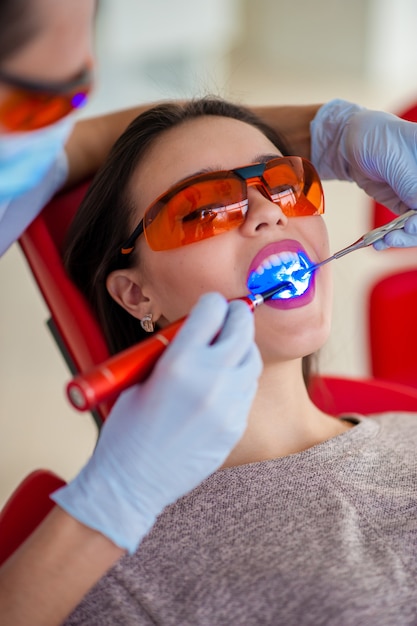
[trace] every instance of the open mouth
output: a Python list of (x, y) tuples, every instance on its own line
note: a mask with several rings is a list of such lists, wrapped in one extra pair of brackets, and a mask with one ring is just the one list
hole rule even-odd
[(271, 300), (282, 300), (299, 297), (307, 291), (310, 285), (312, 278), (312, 273), (304, 271), (314, 265), (304, 252), (283, 251), (269, 256), (263, 259), (256, 269), (250, 272), (247, 284), (249, 291), (254, 294), (263, 292), (283, 282), (289, 282), (291, 287), (272, 296)]

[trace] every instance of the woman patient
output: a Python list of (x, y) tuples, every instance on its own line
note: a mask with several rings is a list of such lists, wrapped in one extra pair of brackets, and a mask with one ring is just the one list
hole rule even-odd
[[(124, 557), (95, 587), (65, 623), (69, 624), (270, 625), (417, 624), (417, 486), (417, 418), (412, 415), (389, 414), (370, 418), (355, 416), (337, 418), (324, 414), (311, 401), (306, 389), (309, 355), (321, 348), (329, 335), (332, 297), (331, 270), (328, 265), (308, 276), (299, 271), (329, 256), (329, 242), (323, 217), (322, 187), (311, 164), (297, 157), (282, 157), (291, 152), (282, 139), (242, 108), (217, 100), (202, 100), (184, 105), (162, 104), (138, 117), (121, 137), (95, 181), (73, 225), (66, 259), (70, 274), (95, 308), (114, 352), (187, 314), (203, 293), (217, 291), (228, 299), (263, 290), (298, 269), (298, 282), (255, 310), (256, 341), (264, 366), (245, 433), (222, 467), (201, 485), (165, 509), (134, 555)], [(175, 421), (175, 397), (171, 417)]]

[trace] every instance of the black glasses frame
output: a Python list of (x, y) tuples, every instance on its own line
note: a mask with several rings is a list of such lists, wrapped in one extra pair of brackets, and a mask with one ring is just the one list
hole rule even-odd
[(93, 81), (93, 72), (91, 68), (87, 67), (75, 78), (68, 81), (48, 82), (34, 81), (15, 76), (4, 71), (0, 70), (0, 82), (12, 87), (35, 93), (44, 93), (60, 95), (61, 94), (66, 94), (81, 88), (90, 86)]

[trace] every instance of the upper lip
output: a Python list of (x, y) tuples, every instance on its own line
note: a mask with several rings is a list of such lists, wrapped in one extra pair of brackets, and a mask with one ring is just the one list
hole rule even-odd
[(251, 262), (248, 272), (248, 279), (251, 274), (261, 275), (265, 269), (270, 269), (272, 266), (279, 267), (286, 263), (293, 261), (295, 263), (304, 263), (303, 258), (299, 256), (299, 252), (306, 256), (307, 254), (303, 246), (298, 241), (290, 239), (286, 239), (278, 242), (273, 242), (268, 244), (259, 251)]

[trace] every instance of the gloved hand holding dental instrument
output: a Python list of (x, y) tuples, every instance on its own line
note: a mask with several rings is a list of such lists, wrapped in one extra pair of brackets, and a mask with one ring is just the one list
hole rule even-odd
[[(411, 222), (411, 224), (417, 235), (417, 212), (411, 209), (387, 223), (366, 233), (353, 243), (335, 253), (326, 259), (316, 264), (311, 266), (306, 270), (298, 270), (298, 274), (304, 276), (333, 260), (337, 259), (356, 250), (372, 245), (378, 250), (384, 249), (390, 247), (406, 247), (417, 246), (417, 237), (410, 236), (410, 241), (414, 241), (408, 246), (395, 244), (395, 241), (401, 241), (406, 240), (409, 235), (405, 230)], [(385, 243), (388, 236), (393, 243), (389, 244)]]
[[(369, 110), (356, 104), (337, 99), (329, 102), (321, 107), (311, 124), (312, 160), (322, 180), (336, 179), (356, 182), (366, 193), (397, 214), (402, 214), (409, 209), (417, 209), (417, 123), (408, 122), (392, 114), (380, 111)], [(417, 246), (417, 213), (409, 218), (402, 229), (393, 230), (373, 244), (379, 250), (389, 247), (408, 247)]]
[(237, 301), (229, 303), (219, 294), (209, 293), (201, 297), (172, 344), (157, 363), (151, 378), (141, 385), (132, 387), (119, 398), (103, 428), (94, 455), (74, 480), (51, 497), (73, 517), (108, 537), (117, 545), (133, 553), (163, 508), (198, 485), (221, 465), (243, 434), (262, 368), (261, 358), (254, 342), (254, 318), (247, 304)]

